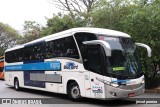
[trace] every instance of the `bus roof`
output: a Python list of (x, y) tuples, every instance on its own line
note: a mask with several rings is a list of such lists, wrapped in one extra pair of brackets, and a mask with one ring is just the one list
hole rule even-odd
[[(32, 41), (19, 46), (14, 47), (6, 50), (5, 52), (14, 50), (24, 47), (26, 45), (28, 45), (44, 41), (50, 39), (57, 37), (62, 37), (63, 35), (68, 34), (68, 37), (70, 33), (70, 35), (73, 34), (80, 32), (93, 33), (97, 34), (101, 34), (107, 36), (123, 37), (127, 37), (131, 38), (130, 37), (128, 34), (118, 31), (108, 29), (100, 28), (96, 28), (84, 27), (80, 27), (78, 28), (74, 28), (57, 33), (53, 34), (52, 34), (48, 36), (43, 37)], [(63, 37), (67, 37), (67, 35), (65, 36)]]

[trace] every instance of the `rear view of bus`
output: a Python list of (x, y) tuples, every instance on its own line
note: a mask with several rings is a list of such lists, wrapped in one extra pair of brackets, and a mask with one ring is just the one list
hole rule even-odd
[(4, 67), (4, 56), (1, 56), (0, 59), (0, 79), (4, 79), (4, 71), (3, 73)]

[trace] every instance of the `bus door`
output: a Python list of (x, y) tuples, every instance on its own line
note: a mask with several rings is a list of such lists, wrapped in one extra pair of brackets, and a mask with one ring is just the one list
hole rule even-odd
[[(84, 58), (84, 63), (85, 69), (86, 69), (90, 72), (85, 72), (85, 86), (86, 90), (86, 97), (90, 95), (91, 98), (103, 98), (104, 96), (103, 97), (104, 89), (104, 83), (100, 81), (104, 79), (103, 73), (104, 73), (103, 56), (101, 52), (100, 47), (99, 45), (88, 45), (87, 48), (87, 56), (85, 60)], [(86, 77), (86, 76), (90, 76), (88, 77)], [(87, 73), (89, 74), (86, 74)]]
[[(105, 86), (103, 85), (105, 85), (103, 81), (104, 81), (104, 77), (106, 79), (104, 76), (104, 72), (107, 70), (105, 70), (104, 57), (105, 52), (104, 51), (103, 46), (102, 46), (98, 43), (94, 44), (87, 44), (87, 50), (86, 48), (87, 52), (86, 51), (87, 56), (85, 60), (84, 58), (84, 64), (85, 70), (86, 68), (89, 72), (89, 80), (88, 82), (85, 80), (85, 84), (89, 84), (87, 83), (89, 82), (90, 86), (90, 97), (93, 98), (105, 98), (105, 88), (104, 90)], [(88, 88), (86, 87), (85, 87), (86, 89)], [(88, 85), (86, 85), (84, 85), (86, 86)]]
[(90, 72), (90, 81), (89, 79), (90, 85), (91, 91), (90, 91), (92, 99), (93, 98), (101, 98), (103, 97), (104, 89), (104, 83), (101, 82), (97, 79), (102, 79), (102, 81), (104, 77), (103, 76), (104, 67), (103, 66), (102, 58), (100, 50), (99, 45), (89, 45), (88, 48), (88, 60), (87, 58), (88, 62), (88, 69)]

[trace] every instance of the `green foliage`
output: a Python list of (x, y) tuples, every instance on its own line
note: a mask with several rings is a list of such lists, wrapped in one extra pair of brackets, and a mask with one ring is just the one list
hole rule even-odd
[(160, 37), (160, 4), (158, 1), (160, 0), (155, 1), (153, 4), (145, 5), (141, 5), (141, 2), (127, 3), (126, 5), (126, 2), (123, 3), (124, 0), (118, 1), (120, 0), (114, 0), (112, 1), (114, 4), (105, 4), (102, 9), (100, 8), (97, 12), (96, 10), (92, 16), (93, 19), (92, 26), (104, 28), (117, 30), (128, 33), (129, 34), (137, 41), (135, 42), (140, 42), (144, 43), (148, 45), (152, 48), (152, 57), (150, 58), (147, 57), (146, 51), (145, 49), (141, 49), (140, 54), (142, 58), (143, 70), (148, 76), (150, 72), (154, 70), (152, 61), (155, 61), (160, 63), (160, 41), (159, 43)]
[(12, 28), (8, 25), (4, 24), (0, 22), (0, 56), (4, 54), (4, 52), (7, 48), (14, 47), (12, 46), (16, 45), (17, 41), (20, 37), (20, 36), (17, 31)]
[(33, 40), (37, 39), (41, 37), (41, 33), (40, 35), (42, 27), (40, 26), (41, 25), (34, 21), (25, 21), (24, 24), (24, 28), (23, 37), (21, 37), (20, 41), (17, 42), (20, 44), (22, 44)]
[(47, 27), (42, 29), (41, 35), (45, 36), (51, 34), (66, 30), (71, 28), (84, 26), (85, 24), (83, 19), (79, 17), (75, 17), (77, 18), (74, 20), (68, 15), (61, 15), (59, 12), (59, 15), (54, 15), (53, 18), (49, 19), (48, 19), (47, 23)]
[(153, 5), (143, 6), (144, 7), (136, 6), (136, 7), (132, 13), (132, 14), (127, 15), (127, 18), (126, 18), (122, 21), (121, 22), (123, 26), (124, 31), (132, 35), (136, 40), (136, 41), (144, 43), (149, 45), (152, 49), (152, 58), (146, 58), (146, 50), (144, 53), (142, 50), (141, 54), (143, 58), (142, 60), (144, 68), (145, 68), (144, 70), (149, 72), (151, 71), (147, 71), (152, 69), (148, 68), (152, 61), (160, 62), (160, 41), (159, 43), (160, 37), (160, 9), (159, 4), (151, 4)]
[(77, 27), (81, 27), (86, 25), (86, 24), (85, 20), (80, 17), (79, 16), (75, 17), (75, 20), (71, 18), (72, 17), (68, 14), (66, 15), (62, 15), (61, 13), (58, 13), (58, 15), (54, 15), (53, 18), (47, 20), (47, 24), (46, 27), (43, 27), (39, 25), (39, 24), (34, 21), (25, 21), (24, 24), (24, 36), (20, 39), (19, 43), (22, 44), (39, 38), (45, 36), (56, 33), (62, 31), (72, 28)]

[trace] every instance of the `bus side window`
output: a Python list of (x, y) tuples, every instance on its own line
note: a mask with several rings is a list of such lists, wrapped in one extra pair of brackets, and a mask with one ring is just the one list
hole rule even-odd
[(100, 74), (104, 73), (103, 72), (102, 60), (100, 52), (100, 46), (98, 45), (88, 45), (86, 51), (87, 49), (87, 56), (85, 60), (84, 58), (84, 65), (85, 69), (90, 70), (88, 71), (94, 72)]
[(45, 58), (49, 58), (60, 57), (65, 57), (79, 59), (79, 56), (77, 48), (75, 42), (73, 38), (73, 36), (68, 36), (70, 37), (67, 37), (51, 41), (48, 42), (44, 45), (46, 45), (45, 54)]

